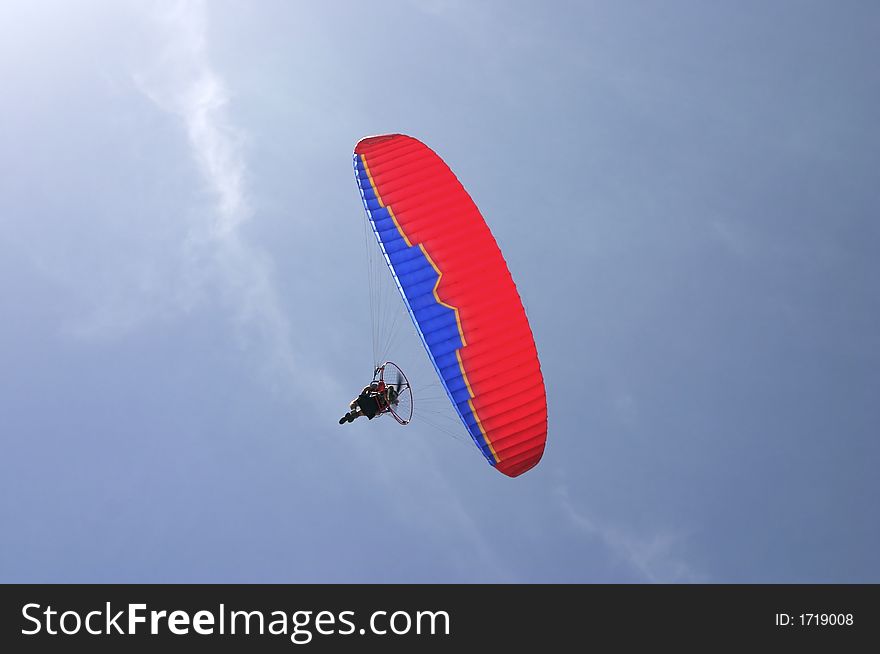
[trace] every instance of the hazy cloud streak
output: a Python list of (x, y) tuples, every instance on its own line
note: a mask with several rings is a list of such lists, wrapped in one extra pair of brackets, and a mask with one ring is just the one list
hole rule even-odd
[(244, 348), (255, 344), (266, 350), (273, 378), (280, 374), (286, 384), (294, 375), (298, 364), (290, 339), (290, 326), (273, 279), (271, 259), (267, 253), (244, 239), (240, 228), (254, 216), (248, 200), (246, 184), (247, 168), (243, 152), (244, 136), (231, 122), (227, 110), (229, 95), (221, 75), (212, 67), (208, 53), (206, 7), (204, 2), (177, 2), (168, 6), (155, 17), (162, 29), (164, 41), (157, 57), (148, 71), (135, 75), (137, 86), (158, 108), (179, 117), (185, 129), (191, 155), (213, 200), (212, 209), (190, 218), (185, 247), (189, 276), (210, 286), (215, 285), (235, 314)]

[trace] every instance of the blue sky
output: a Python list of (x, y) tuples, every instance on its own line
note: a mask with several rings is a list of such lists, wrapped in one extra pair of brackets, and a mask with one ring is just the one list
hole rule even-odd
[[(877, 5), (867, 2), (484, 2), (248, 3), (6, 2), (0, 9), (0, 512), (0, 582), (878, 582), (880, 459), (880, 265), (877, 260), (880, 156)], [(351, 149), (361, 136), (386, 132), (411, 133), (443, 155), (477, 201), (504, 253), (528, 311), (549, 390), (549, 436), (544, 460), (524, 476), (511, 480), (490, 469), (476, 448), (418, 421), (404, 429), (380, 421), (339, 427), (336, 420), (371, 371), (369, 302), (361, 290), (366, 261), (362, 207), (351, 169)]]

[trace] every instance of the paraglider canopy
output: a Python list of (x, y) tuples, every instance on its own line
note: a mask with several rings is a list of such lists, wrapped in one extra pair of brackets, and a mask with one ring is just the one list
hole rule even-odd
[(354, 169), (369, 222), (386, 263), (439, 378), (462, 423), (489, 463), (508, 476), (516, 476), (535, 466), (543, 455), (547, 432), (547, 409), (543, 378), (531, 329), (518, 293), (500, 249), (475, 203), (451, 170), (435, 152), (416, 139), (399, 133), (363, 138), (354, 149)]

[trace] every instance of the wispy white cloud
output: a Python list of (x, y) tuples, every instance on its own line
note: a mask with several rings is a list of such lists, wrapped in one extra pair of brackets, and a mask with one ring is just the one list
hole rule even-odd
[(245, 135), (232, 124), (227, 111), (229, 95), (222, 76), (212, 67), (208, 53), (206, 10), (204, 1), (178, 1), (167, 5), (154, 17), (162, 34), (162, 46), (149, 66), (135, 75), (137, 86), (158, 108), (179, 117), (185, 128), (192, 156), (198, 166), (207, 187), (216, 199), (214, 209), (195, 236), (220, 241), (236, 238), (236, 229), (252, 217), (252, 211), (247, 202), (245, 177), (246, 166), (242, 148)]
[(274, 375), (280, 374), (285, 382), (295, 375), (298, 363), (291, 339), (291, 326), (285, 314), (273, 276), (272, 260), (268, 253), (248, 241), (242, 234), (242, 228), (254, 215), (248, 196), (244, 133), (233, 124), (228, 111), (229, 94), (221, 74), (213, 68), (209, 57), (206, 4), (200, 1), (181, 1), (161, 5), (154, 18), (161, 34), (162, 43), (152, 63), (134, 75), (137, 88), (159, 109), (178, 118), (186, 134), (189, 150), (211, 202), (210, 210), (189, 212), (187, 222), (183, 253), (187, 283), (217, 290), (232, 313), (243, 347), (257, 347), (265, 350), (265, 363)]
[(697, 583), (706, 581), (706, 577), (692, 568), (684, 559), (680, 552), (684, 539), (682, 534), (674, 530), (664, 530), (647, 536), (634, 534), (616, 526), (603, 523), (576, 507), (563, 483), (555, 489), (564, 513), (572, 525), (587, 536), (598, 540), (613, 553), (644, 578), (647, 582), (658, 583)]

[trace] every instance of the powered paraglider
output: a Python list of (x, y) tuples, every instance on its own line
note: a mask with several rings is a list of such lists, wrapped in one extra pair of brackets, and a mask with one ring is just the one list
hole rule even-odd
[[(354, 149), (354, 168), (370, 228), (380, 248), (385, 266), (391, 275), (439, 379), (462, 424), (489, 463), (512, 478), (534, 467), (544, 454), (547, 430), (547, 406), (543, 379), (534, 339), (523, 305), (501, 251), (473, 200), (446, 164), (433, 150), (414, 138), (399, 133), (363, 138)], [(412, 392), (399, 367), (387, 361), (382, 367), (382, 375), (394, 374), (392, 384), (402, 384), (397, 409), (388, 411), (401, 424), (408, 424), (412, 415)]]

